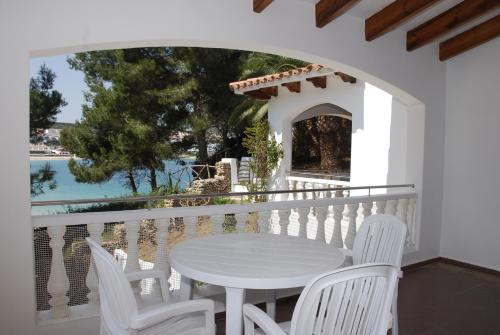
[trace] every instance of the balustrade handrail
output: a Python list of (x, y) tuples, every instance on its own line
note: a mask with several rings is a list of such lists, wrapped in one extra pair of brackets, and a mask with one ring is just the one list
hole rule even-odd
[(320, 207), (379, 201), (416, 198), (419, 195), (415, 192), (399, 192), (386, 194), (343, 197), (277, 201), (257, 203), (239, 204), (211, 205), (183, 207), (156, 208), (144, 209), (100, 212), (77, 213), (46, 215), (38, 215), (32, 216), (32, 224), (33, 228), (79, 225), (88, 224), (96, 224), (112, 222), (135, 221), (149, 219), (156, 219), (182, 217), (188, 217), (210, 215), (217, 215), (239, 213), (246, 213), (277, 210), (286, 210), (294, 208)]
[(210, 198), (233, 197), (239, 197), (264, 195), (300, 193), (315, 192), (327, 192), (359, 190), (368, 190), (370, 197), (372, 189), (407, 188), (415, 188), (415, 184), (397, 184), (393, 185), (354, 186), (348, 187), (322, 188), (308, 188), (292, 190), (274, 190), (268, 191), (246, 192), (215, 193), (203, 194), (183, 194), (152, 196), (137, 196), (129, 197), (107, 198), (80, 199), (70, 200), (35, 201), (31, 203), (31, 207), (40, 206), (68, 205), (98, 203), (113, 203), (136, 202), (147, 202), (161, 200), (178, 200), (193, 199)]

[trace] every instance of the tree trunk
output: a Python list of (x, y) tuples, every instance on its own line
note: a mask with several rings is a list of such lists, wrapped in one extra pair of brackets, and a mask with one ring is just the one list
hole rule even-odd
[(135, 180), (133, 174), (133, 172), (129, 170), (128, 172), (127, 170), (127, 177), (129, 186), (134, 194), (138, 193), (137, 184), (136, 186)]
[(149, 176), (151, 189), (154, 193), (155, 190), (156, 192), (158, 188), (157, 184), (156, 171), (154, 168), (151, 168), (150, 171), (150, 178)]
[(207, 147), (206, 134), (206, 130), (200, 130), (196, 135), (197, 148), (198, 148), (197, 160), (199, 164), (207, 164), (208, 162), (208, 154)]
[(338, 124), (336, 118), (332, 116), (325, 115), (321, 115), (316, 119), (318, 119), (317, 124), (319, 132), (319, 139), (320, 145), (321, 159), (320, 168), (323, 170), (335, 170), (337, 166), (338, 142), (338, 138), (337, 134), (338, 130)]

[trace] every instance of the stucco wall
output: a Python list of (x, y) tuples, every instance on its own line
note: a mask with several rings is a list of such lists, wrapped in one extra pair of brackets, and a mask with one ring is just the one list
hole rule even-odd
[(457, 57), (448, 62), (447, 67), (445, 170), (443, 204), (443, 219), (441, 249), (442, 256), (495, 269), (500, 271), (500, 198), (498, 194), (500, 186), (500, 38)]
[(253, 14), (250, 0), (216, 0), (210, 1), (188, 0), (152, 0), (144, 2), (133, 0), (42, 1), (26, 0), (5, 0), (0, 2), (0, 64), (2, 68), (0, 79), (0, 140), (3, 149), (0, 167), (1, 189), (0, 194), (2, 233), (0, 237), (0, 266), (2, 273), (0, 284), (0, 321), (4, 334), (32, 334), (35, 328), (32, 242), (31, 237), (28, 144), (28, 75), (29, 57), (87, 50), (138, 46), (189, 45), (248, 49), (282, 54), (321, 64), (350, 74), (384, 89), (406, 103), (415, 106), (426, 105), (424, 174), (422, 190), (422, 223), (420, 251), (408, 257), (405, 261), (415, 261), (437, 256), (439, 251), (442, 189), (442, 163), (445, 102), (445, 65), (437, 61), (436, 46), (429, 46), (408, 54), (404, 47), (405, 32), (395, 31), (371, 43), (364, 41), (364, 21), (345, 14), (323, 29), (315, 28), (313, 4), (296, 0), (276, 1), (262, 14)]

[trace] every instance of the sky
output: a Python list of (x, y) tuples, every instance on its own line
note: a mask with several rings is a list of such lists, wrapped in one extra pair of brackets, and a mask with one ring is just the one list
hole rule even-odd
[(30, 62), (30, 77), (36, 77), (41, 65), (45, 63), (56, 75), (54, 86), (55, 89), (62, 93), (63, 97), (67, 103), (67, 105), (61, 108), (61, 112), (57, 116), (57, 121), (73, 123), (81, 118), (82, 114), (82, 109), (81, 107), (84, 102), (84, 97), (83, 92), (88, 89), (84, 81), (84, 77), (82, 72), (71, 69), (66, 60), (73, 54), (66, 54), (50, 57), (32, 58)]

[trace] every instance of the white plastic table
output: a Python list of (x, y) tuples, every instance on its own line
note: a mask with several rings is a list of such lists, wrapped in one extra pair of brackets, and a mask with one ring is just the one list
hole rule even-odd
[(344, 263), (344, 255), (339, 249), (325, 243), (308, 239), (270, 234), (240, 233), (215, 235), (188, 240), (179, 244), (171, 251), (170, 258), (171, 266), (181, 274), (181, 294), (184, 299), (189, 299), (192, 294), (192, 279), (211, 284), (224, 286), (226, 291), (226, 335), (241, 335), (243, 328), (242, 306), (244, 302), (245, 289), (266, 289), (270, 290), (300, 287), (304, 286), (312, 279), (322, 273), (334, 270)]

